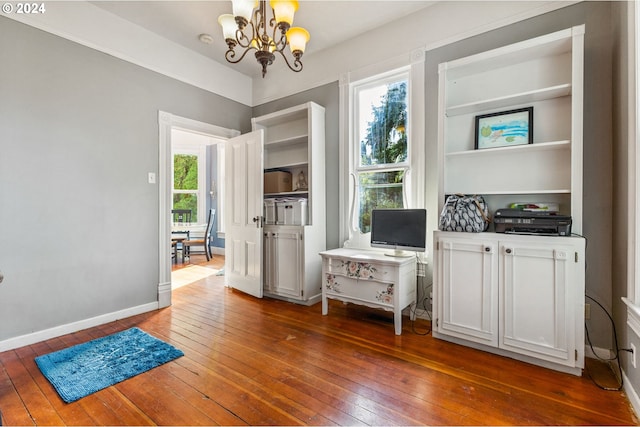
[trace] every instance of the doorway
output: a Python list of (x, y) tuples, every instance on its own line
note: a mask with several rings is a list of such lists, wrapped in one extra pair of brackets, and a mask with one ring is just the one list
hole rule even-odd
[[(170, 113), (159, 111), (159, 158), (158, 177), (157, 181), (159, 194), (159, 259), (158, 270), (159, 274), (158, 289), (158, 304), (160, 308), (171, 305), (171, 271), (172, 259), (170, 242), (172, 222), (170, 213), (173, 203), (172, 184), (173, 157), (172, 152), (173, 140), (191, 134), (207, 140), (209, 146), (222, 145), (228, 139), (240, 135), (239, 131), (225, 128), (174, 115)], [(209, 196), (217, 196), (221, 183), (217, 179), (204, 181), (205, 188), (213, 189)], [(208, 204), (204, 202), (205, 209)]]

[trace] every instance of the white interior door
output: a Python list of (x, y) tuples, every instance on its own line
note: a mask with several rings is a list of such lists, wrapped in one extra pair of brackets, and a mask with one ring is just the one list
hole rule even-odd
[(263, 296), (262, 275), (262, 231), (263, 199), (263, 150), (264, 140), (263, 131), (259, 130), (227, 140), (225, 151), (226, 174), (225, 178), (225, 213), (226, 217), (225, 250), (225, 284), (230, 287), (260, 298)]

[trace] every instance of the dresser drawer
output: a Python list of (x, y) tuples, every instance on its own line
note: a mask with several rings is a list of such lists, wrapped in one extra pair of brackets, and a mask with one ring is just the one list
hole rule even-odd
[(325, 273), (324, 277), (323, 290), (326, 296), (331, 297), (344, 298), (378, 306), (386, 306), (392, 309), (394, 305), (394, 296), (395, 288), (393, 283), (387, 283), (369, 279), (354, 278), (330, 273)]
[(375, 265), (371, 263), (362, 261), (345, 260), (336, 258), (330, 258), (327, 263), (327, 271), (332, 274), (345, 276), (345, 277), (365, 279), (374, 279), (382, 281), (394, 281), (394, 268), (389, 266), (381, 265)]

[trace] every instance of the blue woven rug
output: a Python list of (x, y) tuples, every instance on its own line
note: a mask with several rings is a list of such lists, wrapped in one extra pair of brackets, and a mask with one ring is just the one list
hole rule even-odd
[(65, 402), (69, 403), (170, 361), (184, 355), (182, 351), (134, 327), (127, 330), (48, 354), (36, 357), (35, 361), (42, 373), (51, 383)]

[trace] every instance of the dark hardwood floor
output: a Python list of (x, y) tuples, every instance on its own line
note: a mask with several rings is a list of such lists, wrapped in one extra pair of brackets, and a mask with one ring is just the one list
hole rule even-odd
[[(394, 336), (392, 313), (332, 301), (328, 316), (322, 316), (320, 304), (307, 307), (270, 299), (259, 300), (223, 286), (223, 277), (214, 275), (173, 291), (173, 306), (0, 354), (0, 408), (4, 425), (395, 425), (634, 425), (638, 423), (623, 392), (601, 390), (586, 376), (580, 377), (564, 374), (434, 339), (429, 333), (428, 321), (404, 319), (402, 336)], [(186, 356), (67, 405), (62, 401), (35, 365), (33, 357), (132, 327), (137, 326), (183, 350)], [(605, 381), (610, 372), (595, 365), (591, 371)], [(203, 256), (193, 256), (190, 264), (205, 264)], [(222, 268), (220, 256), (208, 266)]]

